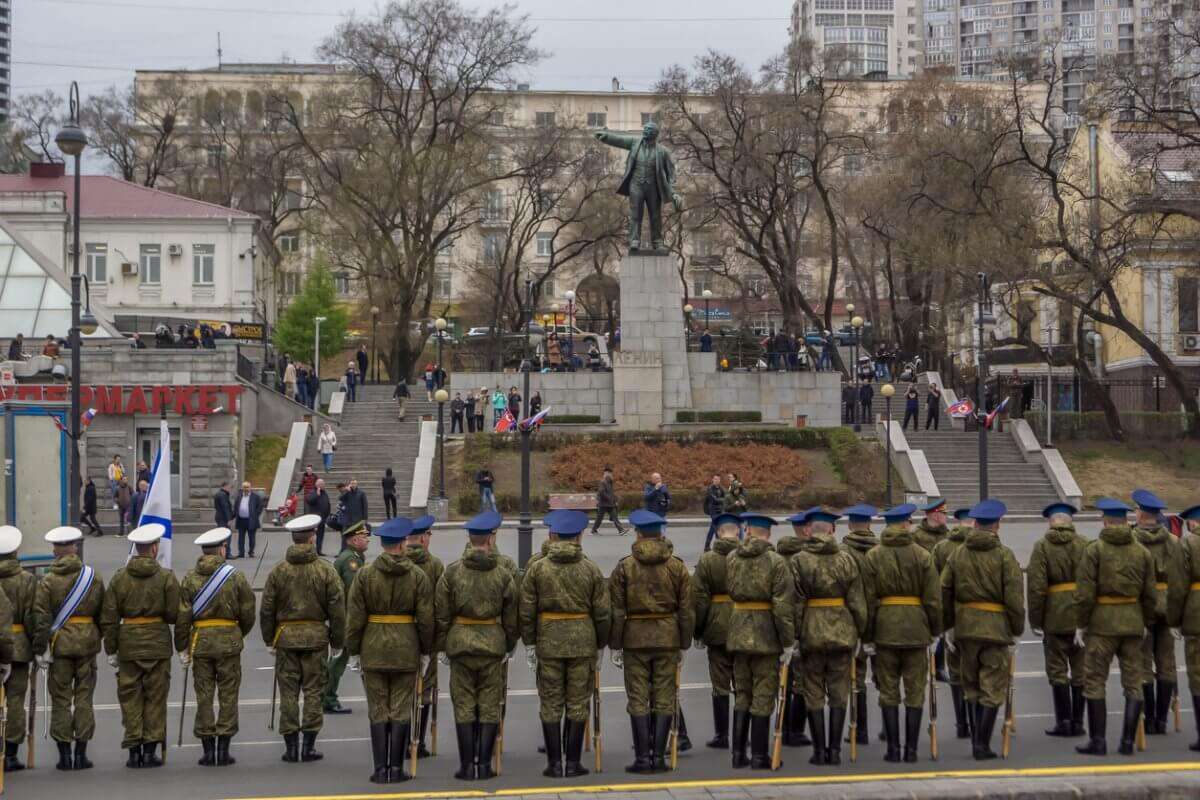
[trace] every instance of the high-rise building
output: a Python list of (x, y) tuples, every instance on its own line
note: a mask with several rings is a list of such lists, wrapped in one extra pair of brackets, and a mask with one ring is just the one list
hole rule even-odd
[[(846, 77), (870, 76), (879, 79), (909, 78), (922, 67), (921, 51), (924, 44), (920, 16), (920, 0), (797, 0), (793, 5), (791, 31), (793, 40), (806, 38), (812, 41), (816, 50), (826, 54), (825, 64), (834, 66), (839, 74)], [(833, 53), (838, 54), (836, 59), (828, 58)]]
[(11, 66), (12, 56), (11, 27), (12, 23), (11, 16), (12, 0), (0, 0), (0, 123), (8, 120), (11, 95)]

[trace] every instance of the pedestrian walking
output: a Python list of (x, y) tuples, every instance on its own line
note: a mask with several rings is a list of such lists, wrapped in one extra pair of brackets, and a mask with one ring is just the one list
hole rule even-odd
[[(365, 520), (359, 520), (347, 525), (342, 532), (342, 546), (333, 566), (342, 583), (344, 591), (348, 593), (356, 576), (366, 563), (365, 555), (369, 542), (371, 531)], [(351, 714), (352, 710), (341, 705), (338, 695), (339, 687), (351, 654), (348, 648), (342, 650), (331, 656), (326, 665), (327, 678), (322, 696), (322, 706), (324, 714)]]
[(726, 510), (739, 515), (747, 511), (749, 504), (748, 492), (736, 473), (728, 473), (725, 478), (725, 489), (726, 493), (725, 504)]
[[(296, 382), (294, 397), (300, 404), (307, 406), (310, 386), (309, 381), (309, 371), (306, 365), (302, 362), (297, 362), (293, 365)], [(285, 387), (287, 376), (285, 372)]]
[(406, 415), (406, 405), (410, 395), (406, 380), (403, 376), (398, 380), (394, 389), (392, 399), (397, 402), (398, 410), (398, 420), (404, 420)]
[(670, 494), (668, 486), (664, 483), (660, 473), (655, 472), (650, 475), (649, 481), (645, 484), (643, 492), (644, 504), (645, 509), (665, 518), (670, 507)]
[(464, 433), (464, 420), (466, 405), (462, 397), (461, 392), (456, 392), (450, 404), (451, 420), (451, 434), (458, 433)]
[(90, 534), (98, 537), (103, 536), (103, 531), (96, 517), (97, 509), (97, 491), (91, 476), (85, 479), (83, 488), (81, 524), (88, 526)]
[(842, 388), (842, 403), (843, 409), (842, 418), (843, 424), (853, 424), (857, 422), (857, 409), (858, 405), (857, 390), (853, 384), (848, 381), (843, 383)]
[(697, 648), (706, 651), (711, 690), (715, 735), (705, 745), (711, 749), (729, 750), (730, 698), (733, 691), (733, 657), (726, 647), (732, 608), (727, 579), (727, 557), (737, 549), (741, 531), (740, 519), (736, 514), (725, 512), (716, 518), (717, 535), (710, 550), (702, 555), (695, 569), (693, 580), (693, 587), (696, 616), (694, 636)]
[(132, 528), (138, 526), (143, 509), (148, 497), (149, 486), (147, 481), (139, 481), (137, 484), (137, 490), (131, 495), (129, 517), (129, 526)]
[(296, 363), (289, 360), (284, 368), (283, 379), (285, 390), (285, 395), (290, 399), (297, 400), (298, 382), (299, 377)]
[(366, 494), (359, 488), (357, 479), (351, 479), (345, 491), (339, 498), (339, 502), (343, 510), (343, 533), (356, 523), (361, 522), (366, 522), (368, 518), (368, 502)]
[(319, 477), (315, 473), (311, 464), (305, 464), (305, 470), (301, 476), (296, 492), (302, 499), (308, 496), (313, 490)]
[(511, 386), (506, 399), (508, 411), (512, 415), (514, 419), (521, 419), (521, 407), (522, 397), (516, 386)]
[[(13, 773), (24, 769), (25, 765), (18, 757), (20, 746), (25, 741), (28, 725), (25, 714), (29, 686), (30, 666), (34, 659), (32, 642), (35, 629), (33, 611), (37, 580), (32, 573), (23, 569), (18, 554), (23, 538), (21, 531), (14, 526), (0, 526), (0, 608), (6, 604), (10, 611), (11, 661), (7, 678), (0, 681), (6, 698), (3, 773)], [(5, 667), (0, 666), (0, 676)]]
[(312, 491), (304, 496), (305, 512), (319, 517), (321, 521), (316, 528), (315, 535), (316, 551), (318, 556), (323, 556), (323, 543), (327, 522), (332, 510), (331, 500), (325, 488), (325, 481), (319, 478), (314, 483)]
[(712, 540), (715, 535), (717, 524), (715, 519), (725, 511), (726, 494), (722, 484), (722, 478), (718, 473), (711, 476), (710, 483), (706, 489), (703, 505), (704, 513), (710, 517), (710, 525), (706, 534), (703, 550), (706, 552), (710, 549)]
[(349, 402), (356, 402), (356, 388), (359, 382), (359, 373), (355, 362), (351, 360), (348, 364), (344, 375)]
[(385, 474), (381, 481), (381, 485), (385, 509), (385, 518), (390, 519), (397, 516), (397, 507), (396, 480), (391, 467), (385, 468)]
[(627, 531), (620, 521), (618, 514), (618, 499), (616, 493), (612, 467), (606, 465), (596, 493), (597, 508), (596, 517), (590, 533), (598, 535), (599, 527), (606, 515), (611, 519), (619, 535), (625, 535)]
[(902, 431), (906, 430), (909, 422), (911, 419), (914, 432), (918, 430), (919, 402), (919, 395), (915, 383), (910, 385), (905, 394), (905, 414), (902, 426)]
[(220, 486), (213, 496), (214, 518), (214, 525), (219, 528), (227, 528), (234, 524), (235, 515), (230, 491), (231, 483), (226, 480), (221, 482)]
[(333, 456), (337, 448), (337, 437), (332, 428), (331, 423), (325, 423), (318, 438), (318, 451), (322, 456), (325, 473), (331, 471), (333, 462)]
[(858, 394), (858, 398), (861, 412), (860, 419), (862, 423), (871, 423), (874, 418), (873, 411), (873, 400), (874, 390), (872, 384), (867, 381), (859, 385)]
[(319, 404), (321, 391), (320, 381), (316, 367), (309, 369), (307, 377), (307, 404), (311, 411)]
[(109, 483), (110, 495), (112, 506), (115, 511), (118, 508), (117, 499), (117, 485), (125, 477), (125, 471), (119, 455), (114, 455), (110, 463), (107, 468), (107, 475)]
[(940, 409), (942, 396), (942, 392), (936, 383), (930, 382), (926, 398), (926, 404), (927, 410), (925, 424), (925, 430), (930, 430), (931, 423), (934, 430), (939, 430)]
[(534, 416), (542, 410), (543, 402), (539, 391), (535, 391), (532, 395), (529, 402), (529, 416)]
[(472, 433), (476, 432), (477, 428), (476, 422), (477, 398), (474, 390), (469, 390), (464, 400), (464, 409), (467, 432)]
[(436, 375), (433, 363), (427, 363), (424, 370), (423, 375), (427, 396), (427, 402), (433, 402), (433, 396), (435, 388)]
[(118, 483), (116, 497), (118, 513), (118, 536), (124, 536), (129, 517), (133, 496), (133, 493), (126, 479), (122, 478)]
[(368, 369), (369, 365), (369, 356), (367, 350), (367, 344), (361, 344), (355, 355), (358, 375), (360, 376), (361, 382), (365, 384), (369, 375)]
[(263, 505), (261, 495), (252, 491), (251, 484), (247, 481), (242, 483), (241, 492), (236, 502), (236, 518), (235, 522), (238, 535), (238, 553), (237, 558), (243, 558), (247, 556), (246, 539), (249, 538), (249, 557), (253, 558), (255, 554), (256, 535), (261, 523), (260, 519)]
[(484, 467), (477, 472), (475, 478), (479, 490), (480, 498), (480, 506), (481, 510), (486, 510), (497, 511), (494, 495), (494, 476), (489, 468)]

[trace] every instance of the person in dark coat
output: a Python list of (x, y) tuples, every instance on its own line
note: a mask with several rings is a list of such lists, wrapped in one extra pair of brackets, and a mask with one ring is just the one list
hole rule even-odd
[(385, 469), (385, 476), (382, 478), (381, 485), (385, 507), (385, 513), (387, 520), (397, 516), (397, 505), (396, 480), (391, 467)]
[(103, 531), (96, 519), (97, 505), (97, 493), (95, 484), (89, 476), (85, 481), (83, 489), (83, 511), (81, 517), (81, 524), (88, 525), (90, 535), (103, 536)]
[(260, 526), (260, 519), (263, 507), (262, 497), (257, 493), (253, 492), (249, 481), (242, 483), (241, 492), (234, 503), (235, 523), (238, 535), (238, 554), (235, 558), (245, 558), (247, 552), (245, 546), (247, 535), (249, 539), (249, 557), (253, 558), (255, 554), (256, 533)]
[(461, 392), (456, 392), (450, 404), (451, 420), (451, 434), (464, 432), (464, 417), (466, 405), (462, 397)]
[(857, 392), (854, 386), (849, 381), (843, 384), (842, 394), (843, 410), (843, 423), (849, 424), (853, 424), (857, 422), (857, 409), (858, 403)]
[(13, 361), (24, 361), (24, 355), (23, 348), (24, 344), (23, 335), (19, 333), (10, 343), (8, 350), (8, 360)]
[(230, 527), (234, 517), (230, 488), (230, 483), (224, 480), (213, 497), (214, 513), (214, 522), (216, 527)]
[(131, 528), (138, 526), (138, 521), (147, 498), (149, 485), (147, 481), (142, 480), (137, 482), (137, 491), (132, 495), (129, 511), (129, 523)]
[(644, 490), (644, 503), (646, 509), (660, 516), (666, 517), (670, 504), (670, 494), (667, 485), (663, 482), (660, 474), (656, 472), (651, 474), (650, 479), (646, 484)]
[(361, 378), (361, 382), (365, 384), (368, 376), (368, 370), (369, 358), (366, 345), (362, 344), (356, 354), (356, 359), (358, 367), (358, 371)]
[(710, 484), (707, 488), (703, 504), (704, 513), (710, 517), (710, 526), (705, 538), (704, 551), (707, 552), (711, 547), (712, 540), (715, 535), (717, 526), (716, 519), (725, 512), (725, 491), (722, 485), (720, 474), (713, 474)]
[(352, 479), (349, 484), (345, 493), (341, 496), (340, 501), (344, 509), (343, 531), (347, 530), (356, 523), (360, 521), (366, 521), (368, 517), (368, 504), (366, 494), (359, 489), (357, 479)]
[(320, 380), (315, 369), (310, 370), (307, 378), (308, 388), (307, 402), (310, 409), (314, 409), (320, 393)]
[(469, 391), (464, 401), (464, 408), (467, 427), (467, 432), (476, 433), (476, 415), (477, 399), (474, 391)]
[(858, 398), (861, 411), (861, 415), (863, 423), (871, 423), (873, 415), (872, 409), (874, 390), (872, 384), (868, 383), (862, 383), (859, 388), (858, 393)]
[(902, 431), (906, 429), (909, 421), (911, 419), (914, 431), (919, 429), (918, 419), (919, 415), (919, 395), (917, 389), (916, 384), (911, 384), (905, 394), (905, 413), (904, 420), (902, 424)]
[(326, 521), (332, 512), (330, 497), (325, 490), (324, 480), (319, 478), (314, 481), (312, 490), (304, 495), (305, 509), (307, 513), (317, 515), (322, 519), (316, 530), (316, 547), (318, 555), (323, 555), (322, 548), (326, 525)]

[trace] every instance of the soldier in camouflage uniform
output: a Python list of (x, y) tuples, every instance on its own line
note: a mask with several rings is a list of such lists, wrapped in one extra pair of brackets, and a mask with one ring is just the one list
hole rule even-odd
[(1049, 530), (1035, 545), (1026, 570), (1027, 598), (1030, 625), (1035, 634), (1042, 638), (1045, 667), (1051, 688), (1056, 724), (1045, 732), (1048, 736), (1070, 737), (1083, 735), (1083, 664), (1084, 650), (1073, 642), (1077, 619), (1074, 601), (1077, 568), (1088, 542), (1076, 532), (1072, 519), (1078, 509), (1067, 503), (1052, 503), (1043, 510), (1043, 517), (1049, 521)]
[(1190, 532), (1181, 539), (1183, 562), (1182, 573), (1189, 588), (1180, 617), (1181, 632), (1184, 639), (1185, 665), (1197, 729), (1197, 741), (1189, 746), (1190, 751), (1200, 752), (1200, 504), (1184, 510), (1180, 515)]
[(733, 659), (726, 646), (732, 607), (727, 585), (727, 555), (737, 549), (740, 533), (740, 520), (737, 514), (723, 512), (713, 520), (717, 527), (717, 536), (710, 551), (702, 555), (693, 575), (693, 591), (696, 609), (695, 638), (697, 648), (706, 649), (712, 691), (715, 737), (705, 744), (710, 748), (727, 750), (729, 746), (730, 695), (733, 689)]
[(383, 551), (370, 565), (362, 569), (350, 586), (347, 601), (346, 644), (354, 669), (361, 668), (367, 700), (374, 770), (369, 781), (380, 784), (397, 783), (410, 779), (404, 767), (411, 732), (413, 703), (417, 674), (427, 668), (435, 637), (433, 588), (425, 573), (410, 560), (405, 551), (405, 542), (413, 524), (406, 518), (392, 518), (373, 531), (380, 538)]
[(7, 712), (5, 734), (5, 772), (13, 772), (25, 769), (17, 754), (20, 744), (25, 740), (26, 730), (25, 703), (29, 689), (30, 663), (33, 659), (32, 636), (34, 627), (32, 616), (37, 579), (30, 573), (22, 570), (17, 554), (22, 542), (22, 534), (16, 527), (0, 526), (0, 593), (11, 608), (12, 655), (11, 670), (4, 684), (7, 701)]
[[(850, 682), (850, 664), (867, 623), (867, 610), (860, 573), (855, 557), (840, 548), (832, 532), (839, 514), (823, 510), (809, 513), (810, 541), (802, 552), (793, 558), (790, 565), (795, 587), (795, 626), (802, 654), (802, 669), (813, 748), (810, 765), (840, 765), (841, 736), (846, 717)], [(828, 733), (826, 738), (824, 705), (829, 705)]]
[(455, 717), (460, 766), (454, 777), (462, 780), (485, 780), (495, 776), (492, 761), (501, 714), (504, 707), (507, 663), (519, 639), (518, 598), (514, 575), (505, 568), (494, 549), (495, 533), (503, 521), (497, 512), (487, 511), (464, 523), (470, 539), (469, 547), (463, 558), (447, 567), (436, 589), (435, 607), (436, 635), (434, 650), (445, 653), (450, 663), (450, 693)]
[[(263, 590), (259, 616), (260, 630), (269, 652), (274, 658), (280, 705), (279, 731), (286, 745), (282, 760), (289, 763), (318, 761), (324, 755), (315, 749), (315, 741), (323, 723), (322, 693), (324, 689), (326, 660), (331, 648), (335, 657), (343, 651), (345, 628), (345, 594), (342, 580), (333, 567), (315, 553), (315, 534), (322, 519), (310, 513), (290, 520), (285, 524), (294, 542), (287, 550), (285, 558), (271, 570)], [(303, 719), (300, 708), (300, 692), (303, 696)]]
[[(879, 540), (870, 527), (873, 518), (877, 513), (877, 508), (868, 504), (859, 504), (846, 509), (843, 513), (847, 518), (849, 531), (843, 539), (842, 548), (853, 556), (861, 576), (866, 554), (879, 545)], [(866, 679), (868, 667), (868, 659), (861, 638), (856, 650), (855, 661), (856, 685), (852, 690), (856, 692), (857, 738), (856, 745), (869, 745)]]
[(873, 657), (872, 672), (876, 679), (887, 747), (885, 760), (893, 763), (901, 761), (899, 722), (900, 686), (903, 681), (903, 699), (906, 707), (903, 761), (916, 762), (928, 671), (928, 648), (942, 630), (941, 592), (932, 556), (913, 541), (909, 520), (916, 509), (912, 504), (903, 504), (881, 513), (887, 524), (882, 534), (880, 546), (868, 552), (863, 563), (863, 582), (868, 611), (864, 650)]
[[(971, 738), (972, 715), (968, 709), (963, 691), (961, 673), (961, 650), (947, 654), (946, 663), (956, 723), (956, 738), (963, 739)], [(950, 528), (947, 536), (936, 544), (932, 551), (935, 567), (940, 576), (952, 554), (966, 541), (966, 537), (974, 527), (974, 522), (969, 517), (970, 507), (954, 510), (955, 525)], [(940, 649), (945, 641), (944, 636), (938, 640)]]
[(1106, 686), (1113, 657), (1118, 659), (1125, 699), (1124, 717), (1119, 751), (1126, 755), (1133, 755), (1136, 730), (1143, 707), (1143, 642), (1147, 627), (1164, 613), (1164, 599), (1155, 587), (1156, 573), (1154, 558), (1146, 548), (1139, 544), (1127, 523), (1128, 507), (1119, 501), (1103, 497), (1095, 503), (1103, 515), (1103, 527), (1097, 540), (1088, 543), (1076, 573), (1075, 605), (1077, 614), (1076, 646), (1084, 646), (1084, 696), (1087, 703), (1089, 742), (1075, 749), (1082, 754), (1107, 755), (1106, 729), (1107, 717)]
[[(431, 553), (429, 548), (432, 528), (436, 520), (432, 515), (424, 515), (412, 521), (412, 530), (406, 540), (407, 554), (410, 560), (421, 569), (429, 580), (431, 589), (435, 589), (445, 569), (443, 562)], [(438, 660), (435, 653), (431, 653), (428, 665), (422, 681), (422, 694), (418, 736), (418, 758), (430, 757), (431, 753), (426, 744), (426, 733), (428, 729), (431, 713), (437, 702), (438, 692)]]
[[(589, 773), (580, 762), (599, 653), (608, 642), (611, 629), (611, 604), (607, 583), (600, 569), (584, 555), (578, 537), (590, 520), (583, 511), (552, 510), (545, 520), (551, 538), (544, 557), (530, 563), (523, 578), (520, 602), (521, 629), (529, 664), (536, 674), (541, 720), (548, 764), (542, 775), (549, 777), (578, 777)], [(565, 712), (565, 735), (562, 724)]]
[(641, 508), (631, 514), (629, 520), (638, 533), (631, 552), (616, 565), (609, 579), (613, 618), (609, 644), (614, 664), (623, 669), (628, 713), (631, 719), (635, 754), (635, 762), (625, 768), (627, 772), (638, 774), (666, 771), (666, 747), (677, 700), (676, 671), (684, 650), (691, 645), (694, 632), (695, 610), (690, 576), (683, 562), (673, 555), (673, 546), (662, 536), (666, 522), (661, 516)]
[[(810, 746), (812, 741), (805, 733), (808, 716), (805, 700), (804, 680), (802, 673), (802, 652), (798, 649), (793, 652), (792, 662), (789, 666), (789, 683), (785, 697), (783, 730), (783, 745), (789, 747)], [(790, 562), (809, 543), (810, 537), (809, 515), (821, 509), (814, 507), (791, 516), (787, 520), (792, 526), (793, 534), (779, 537), (774, 544), (775, 551), (785, 558), (790, 567)]]
[[(51, 703), (50, 733), (57, 743), (59, 753), (58, 770), (91, 769), (92, 764), (87, 756), (87, 742), (93, 737), (95, 729), (93, 702), (96, 680), (96, 657), (101, 647), (100, 629), (97, 622), (103, 604), (104, 586), (99, 574), (92, 573), (90, 586), (73, 609), (65, 608), (78, 581), (84, 576), (84, 566), (78, 555), (78, 546), (83, 534), (76, 528), (66, 526), (50, 530), (44, 539), (52, 545), (55, 558), (48, 574), (39, 581), (35, 590), (32, 618), (34, 625), (33, 648), (38, 668), (46, 672), (47, 688)], [(53, 630), (57, 615), (70, 610), (70, 616), (57, 631)], [(75, 743), (74, 761), (71, 752), (72, 739)]]
[(1183, 604), (1189, 588), (1182, 570), (1182, 549), (1179, 540), (1159, 523), (1159, 516), (1167, 505), (1150, 491), (1141, 488), (1132, 494), (1136, 509), (1135, 535), (1140, 543), (1150, 551), (1155, 563), (1156, 587), (1163, 599), (1163, 612), (1149, 623), (1144, 643), (1143, 687), (1145, 722), (1145, 734), (1162, 735), (1167, 732), (1167, 717), (1173, 695), (1177, 689), (1177, 670), (1173, 629), (1178, 628)]
[[(733, 768), (770, 769), (771, 761), (768, 752), (770, 720), (779, 686), (779, 666), (792, 660), (795, 650), (794, 582), (786, 560), (770, 547), (771, 526), (777, 523), (770, 517), (749, 513), (741, 516), (746, 528), (746, 539), (727, 558), (727, 577), (732, 606), (727, 648), (734, 656), (735, 709), (733, 723)], [(750, 736), (751, 759), (746, 758), (747, 732)]]
[(978, 761), (997, 757), (989, 746), (998, 710), (1005, 700), (1012, 675), (1010, 661), (1015, 655), (1015, 642), (1025, 630), (1025, 612), (1022, 571), (1014, 553), (999, 540), (1000, 521), (1008, 510), (999, 500), (984, 500), (971, 508), (970, 517), (976, 524), (962, 546), (950, 556), (941, 578), (945, 628), (953, 631), (953, 645), (960, 655), (965, 698), (974, 713), (973, 757)]
[[(945, 540), (949, 534), (946, 502), (945, 498), (934, 498), (918, 509), (926, 515), (913, 530), (914, 542), (932, 554), (939, 543)], [(936, 643), (935, 658), (936, 681), (947, 683), (951, 680), (947, 670), (945, 654), (945, 641), (943, 637), (939, 637)], [(938, 570), (940, 575), (941, 566)]]
[(170, 683), (171, 657), (174, 651), (170, 627), (176, 622), (180, 603), (180, 588), (174, 573), (162, 567), (157, 561), (159, 542), (166, 532), (163, 524), (149, 523), (129, 532), (128, 539), (137, 553), (113, 577), (104, 597), (100, 620), (109, 665), (117, 671), (117, 688), (124, 727), (122, 746), (130, 752), (125, 766), (132, 768), (162, 767), (163, 761), (154, 753), (158, 744), (166, 742), (166, 706)]
[[(332, 565), (342, 581), (344, 592), (348, 595), (353, 580), (366, 563), (365, 554), (371, 533), (369, 524), (361, 520), (347, 527), (342, 533), (342, 547)], [(335, 657), (331, 657), (326, 666), (327, 676), (322, 699), (324, 714), (351, 714), (352, 710), (341, 705), (338, 698), (338, 690), (347, 665), (350, 653), (344, 647)]]
[[(195, 568), (187, 573), (180, 585), (180, 607), (175, 627), (175, 647), (185, 668), (190, 665), (195, 687), (196, 703), (194, 734), (201, 742), (203, 754), (198, 763), (202, 766), (227, 766), (237, 762), (229, 753), (230, 740), (238, 733), (238, 703), (241, 680), (241, 656), (244, 646), (244, 638), (254, 628), (256, 604), (252, 589), (244, 574), (225, 564), (231, 531), (227, 528), (215, 528), (195, 539), (202, 552)], [(214, 718), (213, 707), (214, 695), (219, 699), (219, 714)], [(204, 604), (197, 612), (197, 603)]]

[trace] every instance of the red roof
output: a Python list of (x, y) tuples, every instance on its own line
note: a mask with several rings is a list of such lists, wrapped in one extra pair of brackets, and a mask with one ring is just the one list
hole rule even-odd
[[(223, 219), (229, 217), (252, 219), (255, 215), (242, 211), (143, 186), (108, 176), (83, 175), (81, 179), (82, 187), (81, 218), (96, 218)], [(66, 209), (68, 213), (73, 206), (74, 176), (32, 177), (28, 175), (0, 175), (0, 193), (43, 192), (62, 192), (66, 197)]]

